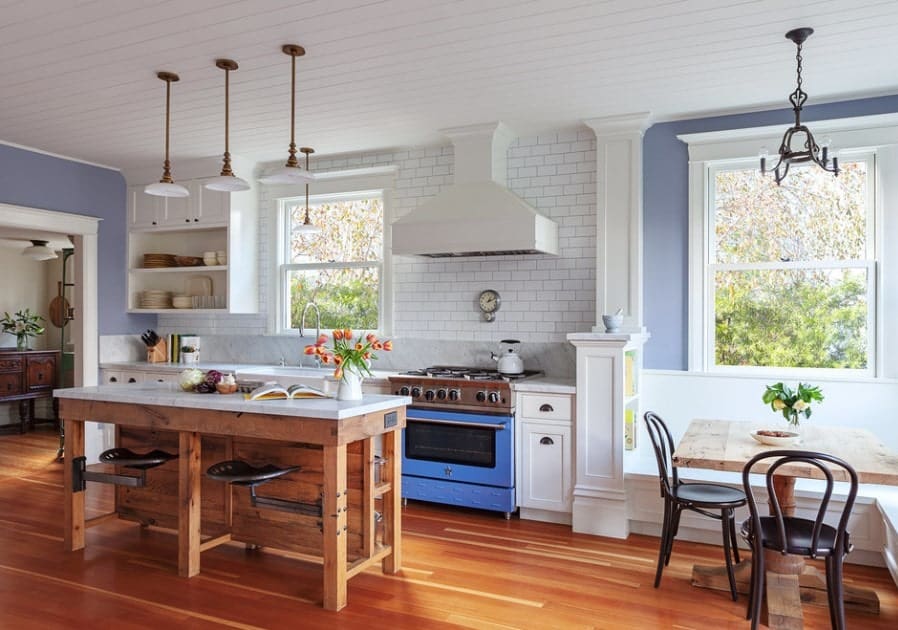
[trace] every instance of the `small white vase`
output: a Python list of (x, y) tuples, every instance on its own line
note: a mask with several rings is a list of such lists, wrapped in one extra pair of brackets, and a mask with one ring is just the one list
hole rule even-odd
[(362, 383), (363, 379), (362, 375), (355, 371), (348, 369), (344, 369), (343, 374), (338, 387), (336, 399), (343, 401), (357, 401), (362, 400), (363, 396), (362, 391)]

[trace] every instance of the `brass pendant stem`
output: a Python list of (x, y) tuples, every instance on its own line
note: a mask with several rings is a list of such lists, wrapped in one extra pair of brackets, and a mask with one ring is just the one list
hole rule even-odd
[(291, 80), (290, 143), (288, 152), (289, 156), (285, 166), (293, 168), (298, 167), (298, 162), (296, 158), (295, 129), (295, 103), (296, 81), (296, 58), (305, 54), (305, 50), (300, 45), (282, 45), (282, 51), (286, 54), (291, 56)]
[(173, 183), (171, 172), (169, 156), (170, 140), (170, 112), (171, 90), (171, 83), (179, 80), (179, 76), (171, 72), (160, 71), (156, 74), (159, 79), (165, 81), (166, 85), (165, 124), (164, 151), (163, 174), (160, 183)]
[(229, 150), (229, 77), (230, 71), (237, 70), (239, 65), (234, 61), (229, 59), (217, 59), (216, 66), (225, 71), (225, 150), (223, 156), (223, 164), (220, 176), (234, 176), (231, 166), (231, 158)]
[[(305, 209), (303, 225), (307, 226), (311, 225), (310, 217), (309, 196), (309, 183), (306, 181), (305, 188)], [(305, 167), (306, 173), (309, 173), (310, 159), (310, 154), (314, 153), (314, 149), (307, 147), (303, 147), (299, 150), (305, 154)]]

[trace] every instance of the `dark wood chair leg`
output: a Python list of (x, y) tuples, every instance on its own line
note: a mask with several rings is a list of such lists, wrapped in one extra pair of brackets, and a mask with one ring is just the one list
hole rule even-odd
[(827, 593), (831, 626), (834, 629), (838, 628), (837, 613), (837, 606), (834, 595), (835, 589), (833, 575), (833, 559), (832, 555), (825, 558), (825, 573)]
[(761, 610), (765, 595), (765, 570), (763, 554), (763, 548), (756, 544), (753, 548), (753, 572), (751, 622), (751, 626), (752, 630), (756, 630), (758, 626), (761, 614)]
[(721, 525), (723, 544), (727, 573), (730, 586), (732, 600), (737, 602), (737, 594), (732, 562), (729, 520), (729, 510), (721, 510)]
[(833, 602), (835, 605), (837, 626), (837, 630), (842, 630), (846, 627), (843, 584), (843, 573), (842, 569), (843, 561), (843, 555), (838, 553), (832, 559), (832, 583), (829, 588), (832, 593)]
[(734, 560), (734, 564), (738, 564), (740, 561), (738, 542), (735, 525), (735, 512), (731, 508), (728, 512), (729, 523), (730, 537)]
[(672, 507), (671, 521), (669, 527), (668, 541), (664, 564), (668, 567), (670, 560), (673, 546), (678, 530), (682, 508), (679, 504), (674, 504)]
[(659, 586), (667, 553), (667, 544), (670, 526), (671, 510), (670, 500), (664, 499), (664, 511), (662, 523), (662, 528), (659, 545), (659, 552), (654, 587), (658, 588)]

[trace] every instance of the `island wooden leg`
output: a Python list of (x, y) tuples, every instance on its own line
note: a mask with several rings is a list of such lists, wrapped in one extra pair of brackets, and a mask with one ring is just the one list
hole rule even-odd
[(191, 432), (179, 432), (179, 496), (178, 519), (178, 572), (183, 577), (192, 577), (200, 572), (201, 492), (201, 437), (199, 433)]
[(345, 607), (347, 603), (347, 458), (347, 450), (345, 445), (323, 447), (323, 464), (324, 494), (322, 507), (323, 513), (323, 609), (337, 611)]
[(386, 465), (389, 469), (389, 479), (392, 488), (383, 496), (384, 543), (392, 548), (391, 554), (385, 557), (382, 564), (382, 571), (389, 574), (398, 573), (401, 569), (401, 455), (401, 443), (402, 431), (396, 430), (383, 435), (383, 443), (384, 455), (388, 460)]
[(84, 548), (85, 544), (85, 491), (73, 492), (73, 463), (76, 458), (84, 455), (84, 422), (80, 420), (67, 420), (67, 431), (66, 460), (64, 466), (64, 546), (67, 551), (72, 551)]

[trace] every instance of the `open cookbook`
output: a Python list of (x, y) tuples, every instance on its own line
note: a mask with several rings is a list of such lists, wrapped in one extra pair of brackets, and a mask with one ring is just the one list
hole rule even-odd
[(334, 396), (316, 388), (306, 385), (300, 384), (296, 384), (286, 387), (277, 383), (266, 383), (257, 387), (245, 395), (246, 400), (302, 399), (303, 398), (331, 398)]

